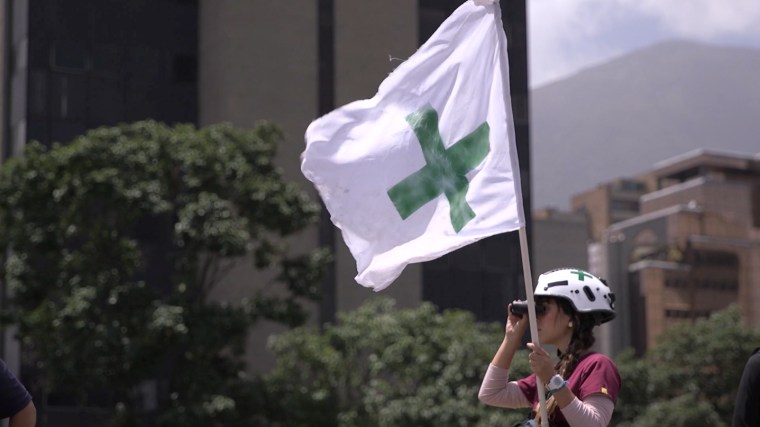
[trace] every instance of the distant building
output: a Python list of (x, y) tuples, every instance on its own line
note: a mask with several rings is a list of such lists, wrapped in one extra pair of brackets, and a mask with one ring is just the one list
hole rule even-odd
[(2, 122), (4, 124), (0, 160), (16, 155), (28, 141), (35, 140), (45, 145), (55, 142), (67, 143), (74, 137), (96, 127), (150, 118), (171, 123), (182, 122), (196, 123), (198, 106), (197, 71), (198, 30), (197, 25), (198, 7), (195, 1), (146, 0), (119, 1), (0, 0), (6, 19), (1, 28), (6, 38), (4, 46), (3, 83), (8, 101)]
[[(630, 346), (641, 352), (651, 347), (663, 331), (676, 322), (701, 318), (737, 303), (748, 326), (760, 327), (760, 203), (760, 155), (741, 155), (699, 150), (657, 164), (647, 178), (654, 188), (640, 197), (638, 215), (606, 225), (600, 239), (591, 246), (598, 262), (590, 264), (590, 269), (607, 278), (618, 296), (618, 319), (603, 330), (603, 349), (614, 354)], [(593, 222), (605, 221), (603, 216), (590, 216), (593, 226), (603, 228)], [(591, 205), (579, 202), (577, 206), (591, 212)]]
[(621, 178), (598, 186), (596, 188), (571, 197), (571, 211), (578, 213), (584, 213), (588, 216), (590, 228), (589, 232), (592, 240), (599, 241), (606, 228), (613, 224), (636, 216), (639, 212), (639, 198), (648, 191), (645, 179), (625, 179)]
[(533, 236), (533, 263), (535, 280), (542, 273), (556, 268), (567, 267), (575, 267), (583, 269), (588, 269), (589, 258), (588, 254), (589, 232), (589, 223), (585, 212), (566, 212), (553, 209), (543, 209), (532, 212)]
[[(66, 143), (89, 129), (148, 119), (172, 123), (198, 123), (198, 5), (196, 1), (158, 0), (101, 1), (97, 0), (0, 0), (0, 75), (2, 102), (0, 109), (0, 163), (21, 153), (26, 144), (33, 140), (47, 146), (57, 142)], [(43, 383), (36, 380), (33, 360), (19, 345), (12, 328), (5, 328), (0, 346), (0, 355), (32, 390), (41, 419), (47, 420), (47, 427), (104, 425), (103, 414), (92, 409), (70, 408), (75, 401), (70, 395), (46, 394), (33, 386)], [(0, 303), (6, 304), (7, 291), (0, 278)], [(143, 244), (148, 247), (160, 247), (155, 240), (146, 238)], [(165, 273), (164, 267), (147, 266), (150, 271)]]

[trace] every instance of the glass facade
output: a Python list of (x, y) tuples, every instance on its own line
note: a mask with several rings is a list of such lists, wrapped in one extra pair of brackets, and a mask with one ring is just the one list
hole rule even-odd
[(193, 1), (161, 0), (12, 0), (12, 49), (10, 125), (11, 133), (9, 154), (16, 154), (27, 140), (36, 140), (46, 145), (56, 142), (66, 142), (89, 129), (101, 126), (150, 119), (171, 123), (182, 122), (197, 123), (197, 3)]
[[(198, 123), (198, 3), (194, 0), (7, 0), (5, 36), (7, 61), (3, 78), (8, 97), (5, 106), (0, 160), (19, 154), (27, 142), (34, 140), (48, 146), (56, 142), (66, 143), (90, 129), (148, 119), (171, 123)], [(75, 407), (77, 402), (72, 396), (48, 393), (40, 380), (41, 376), (31, 358), (22, 347), (20, 354), (22, 379), (35, 397), (39, 420), (44, 420), (46, 426), (102, 426), (110, 410)], [(168, 237), (155, 233), (156, 224), (145, 224), (143, 236), (137, 236), (148, 253), (166, 253), (162, 245)], [(146, 280), (150, 283), (165, 281), (166, 270), (158, 254), (146, 267)], [(105, 405), (111, 397), (108, 390), (93, 391), (88, 401), (93, 405)]]
[[(318, 20), (317, 33), (318, 47), (318, 114), (323, 115), (335, 109), (335, 15), (335, 7), (334, 0), (318, 0)], [(325, 269), (321, 292), (322, 296), (320, 303), (320, 324), (333, 323), (336, 318), (337, 295), (336, 270), (335, 262), (333, 260)], [(319, 246), (327, 248), (334, 253), (336, 248), (336, 232), (326, 208), (323, 203), (320, 214), (318, 242)]]

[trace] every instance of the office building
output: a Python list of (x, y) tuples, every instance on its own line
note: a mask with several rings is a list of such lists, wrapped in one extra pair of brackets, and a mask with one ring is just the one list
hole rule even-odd
[(578, 213), (583, 213), (588, 216), (590, 225), (589, 236), (594, 241), (599, 241), (605, 229), (614, 223), (635, 217), (639, 212), (639, 199), (647, 190), (647, 181), (643, 179), (625, 179), (621, 178), (599, 185), (595, 188), (573, 196), (571, 200), (571, 211)]
[(4, 158), (18, 154), (27, 141), (35, 140), (45, 145), (55, 142), (65, 143), (88, 129), (149, 118), (167, 122), (197, 122), (197, 5), (190, 1), (148, 0), (121, 1), (61, 0), (4, 0), (7, 23), (3, 27), (6, 31), (4, 81), (8, 97), (2, 152)]
[(533, 264), (535, 271), (536, 281), (538, 275), (552, 269), (566, 267), (573, 267), (587, 270), (589, 262), (588, 248), (589, 242), (589, 222), (585, 212), (567, 212), (548, 208), (534, 211), (532, 215), (533, 235)]
[[(661, 333), (676, 322), (697, 320), (733, 304), (737, 305), (747, 326), (760, 327), (760, 238), (760, 156), (698, 150), (656, 164), (652, 171), (639, 178), (639, 182), (648, 182), (652, 189), (639, 197), (639, 213), (632, 217), (628, 208), (619, 213), (629, 218), (600, 226), (601, 238), (590, 246), (597, 257), (590, 264), (590, 270), (608, 278), (618, 296), (618, 319), (603, 330), (604, 350), (614, 354), (630, 346), (641, 353), (654, 345)], [(589, 202), (585, 207), (588, 212), (592, 210)]]

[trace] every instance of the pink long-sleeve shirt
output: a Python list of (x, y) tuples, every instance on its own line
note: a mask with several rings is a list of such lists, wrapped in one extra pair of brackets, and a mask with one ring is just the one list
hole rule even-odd
[[(550, 416), (553, 425), (567, 425), (571, 427), (605, 427), (609, 425), (621, 384), (619, 373), (613, 362), (607, 357), (598, 353), (591, 353), (580, 361), (568, 380), (568, 386), (576, 397), (570, 404)], [(494, 406), (510, 408), (533, 408), (537, 413), (539, 400), (536, 390), (536, 378), (534, 374), (519, 381), (509, 381), (509, 370), (490, 365), (481, 386), (479, 398), (482, 402)]]

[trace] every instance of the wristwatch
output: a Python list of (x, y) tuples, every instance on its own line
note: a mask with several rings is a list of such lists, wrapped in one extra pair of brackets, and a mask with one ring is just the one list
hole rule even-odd
[(559, 374), (555, 374), (549, 381), (546, 385), (546, 389), (552, 394), (560, 390), (567, 385), (567, 381)]

